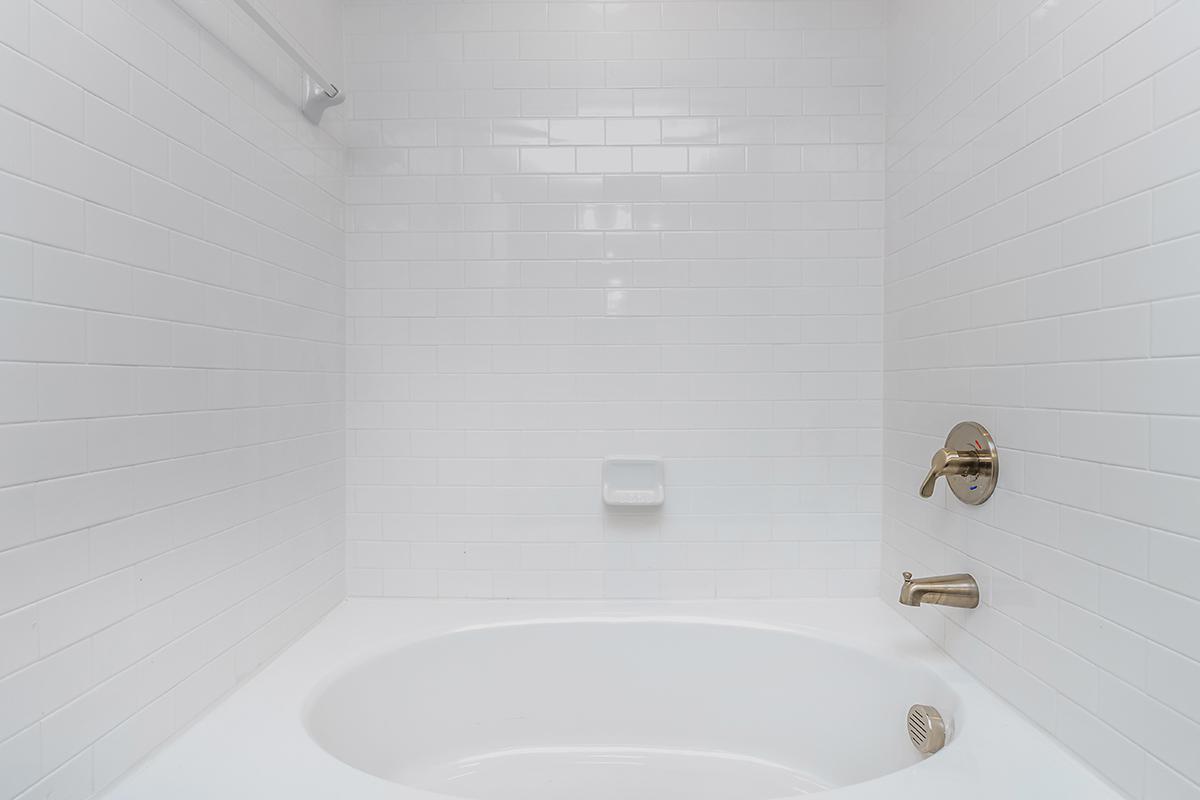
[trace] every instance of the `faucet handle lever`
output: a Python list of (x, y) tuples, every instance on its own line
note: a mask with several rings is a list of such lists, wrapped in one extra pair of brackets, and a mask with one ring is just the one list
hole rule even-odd
[(919, 489), (920, 496), (927, 499), (933, 496), (938, 477), (946, 477), (949, 488), (958, 499), (970, 505), (979, 505), (990, 497), (997, 485), (999, 463), (997, 450), (993, 439), (986, 429), (977, 423), (963, 422), (955, 426), (946, 438), (944, 447), (935, 452), (931, 461), (931, 466)]
[(980, 455), (977, 451), (955, 450), (943, 448), (934, 453), (931, 463), (931, 468), (920, 488), (920, 497), (927, 498), (932, 497), (937, 478), (946, 475), (968, 475), (978, 473), (980, 461)]
[(943, 473), (945, 459), (946, 449), (936, 451), (933, 457), (930, 470), (921, 485), (919, 492), (920, 496), (924, 498), (929, 498), (933, 495), (937, 478)]

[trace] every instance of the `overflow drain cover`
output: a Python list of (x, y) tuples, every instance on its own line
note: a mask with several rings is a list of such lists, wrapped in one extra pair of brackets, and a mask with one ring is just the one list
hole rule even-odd
[(936, 752), (944, 746), (946, 739), (946, 732), (944, 720), (936, 708), (926, 705), (913, 705), (910, 709), (907, 716), (907, 724), (909, 737), (914, 747), (923, 754), (931, 754)]

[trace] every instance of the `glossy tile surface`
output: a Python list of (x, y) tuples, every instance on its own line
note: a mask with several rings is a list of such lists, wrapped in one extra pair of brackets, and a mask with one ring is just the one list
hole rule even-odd
[[(851, 0), (764, 2), (354, 2), (346, 4), (348, 78), (359, 87), (350, 100), (348, 434), (351, 586), (353, 594), (443, 597), (719, 597), (871, 594), (878, 557), (884, 4)], [(658, 513), (606, 512), (600, 502), (601, 462), (606, 456), (639, 454), (666, 458), (668, 500)]]
[[(343, 398), (344, 324), (343, 154), (336, 114), (320, 132), (307, 126), (297, 112), (298, 73), (229, 3), (161, 0), (2, 1), (0, 9), (0, 344), (0, 799), (86, 798), (103, 789), (278, 652), (344, 596)], [(341, 73), (340, 3), (322, 1), (298, 16), (288, 3), (271, 3), (306, 47)], [(202, 30), (181, 5), (229, 36), (219, 41)]]
[[(985, 593), (977, 614), (916, 609), (906, 615), (991, 687), (1065, 742), (1132, 798), (1200, 798), (1200, 713), (1175, 675), (1200, 676), (1200, 473), (1178, 457), (1200, 445), (1200, 325), (1195, 317), (1200, 221), (1195, 212), (1198, 182), (1200, 3), (1139, 0), (956, 3), (899, 0), (890, 7), (887, 265), (885, 269), (883, 597), (896, 597), (902, 569), (922, 574), (972, 572)], [(930, 457), (954, 423), (974, 417), (990, 429), (1001, 451), (1000, 488), (986, 505), (970, 509), (939, 490), (931, 503), (915, 496)]]

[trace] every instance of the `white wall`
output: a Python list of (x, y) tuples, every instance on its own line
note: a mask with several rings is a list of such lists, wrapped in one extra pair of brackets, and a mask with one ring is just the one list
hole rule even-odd
[[(917, 609), (907, 616), (971, 669), (1134, 797), (1162, 800), (1200, 795), (1199, 469), (1184, 456), (1200, 444), (1200, 270), (1200, 54), (1200, 0), (893, 0), (888, 41), (888, 260), (883, 264), (883, 0), (349, 1), (341, 43), (336, 0), (301, 13), (283, 0), (263, 1), (321, 66), (347, 85), (352, 101), (315, 130), (295, 112), (296, 73), (226, 2), (180, 1), (235, 46), (235, 56), (166, 0), (3, 0), (0, 11), (0, 617), (0, 798), (86, 797), (112, 780), (305, 629), (343, 595), (343, 507), (349, 502), (351, 588), (358, 594), (462, 596), (773, 596), (873, 593), (883, 510), (883, 596), (892, 602), (901, 572), (974, 571), (986, 597), (975, 613)], [(980, 509), (914, 495), (931, 453), (960, 418), (976, 418), (994, 429), (1004, 456), (1002, 489)], [(605, 514), (598, 501), (600, 457), (628, 451), (668, 457), (669, 503), (660, 514)], [(349, 295), (343, 293), (343, 226), (350, 228)], [(340, 137), (352, 144), (345, 188)]]
[[(882, 213), (883, 7), (881, 0), (637, 2), (361, 2), (345, 9), (350, 100), (349, 480), (351, 591), (363, 595), (623, 597), (777, 596), (875, 593), (878, 550)], [(667, 458), (667, 504), (660, 514), (605, 514), (599, 499), (601, 457), (631, 452)]]
[[(895, 598), (902, 568), (925, 574), (963, 570), (977, 574), (985, 602), (976, 612), (911, 610), (909, 617), (990, 686), (1060, 738), (1133, 798), (1200, 798), (1200, 469), (1191, 454), (1200, 446), (1200, 32), (1198, 0), (988, 0), (894, 0), (890, 23), (887, 264), (885, 272), (884, 598)], [(973, 509), (948, 498), (944, 488), (929, 502), (915, 494), (931, 455), (955, 421), (974, 417), (992, 429), (1003, 455), (1001, 488), (988, 504)]]
[(294, 104), (191, 22), (170, 0), (4, 0), (0, 5), (0, 423), (0, 798), (83, 798), (102, 788), (305, 629), (344, 594), (343, 381), (344, 250), (340, 143), (303, 122)]

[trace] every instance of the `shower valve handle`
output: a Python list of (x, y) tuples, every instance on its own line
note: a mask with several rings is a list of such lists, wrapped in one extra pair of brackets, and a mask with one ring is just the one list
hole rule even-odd
[(979, 474), (984, 456), (979, 451), (969, 450), (954, 450), (943, 448), (934, 453), (930, 470), (920, 488), (920, 495), (925, 498), (932, 497), (937, 478), (950, 475), (969, 476)]
[(951, 492), (960, 500), (970, 505), (979, 505), (989, 498), (997, 486), (999, 469), (999, 454), (990, 433), (980, 424), (973, 422), (962, 422), (955, 426), (947, 436), (943, 447), (934, 453), (929, 471), (920, 487), (919, 493), (922, 498), (932, 497), (937, 479), (944, 476)]

